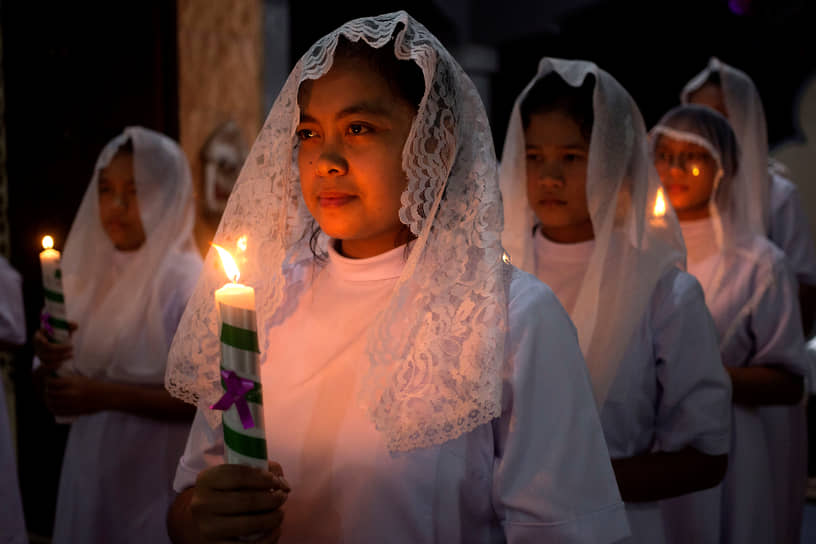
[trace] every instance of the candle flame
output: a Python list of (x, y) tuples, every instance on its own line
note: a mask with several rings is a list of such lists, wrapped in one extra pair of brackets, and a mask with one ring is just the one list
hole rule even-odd
[(44, 249), (52, 249), (54, 244), (53, 238), (51, 236), (47, 235), (43, 237), (42, 241), (42, 245)]
[(700, 169), (696, 166), (692, 168), (692, 175), (696, 177), (700, 175)]
[(666, 204), (664, 196), (663, 188), (658, 188), (653, 214), (656, 217), (661, 217), (665, 216), (666, 212)]
[(240, 276), (240, 272), (231, 254), (223, 248), (216, 244), (211, 244), (217, 251), (220, 257), (227, 276), (233, 283), (237, 283)]
[(240, 251), (245, 252), (247, 248), (247, 238), (246, 236), (242, 236), (237, 242), (237, 246)]

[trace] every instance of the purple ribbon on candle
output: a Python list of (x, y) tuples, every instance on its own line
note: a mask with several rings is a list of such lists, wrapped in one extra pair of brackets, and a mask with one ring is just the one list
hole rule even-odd
[(234, 371), (221, 369), (221, 374), (226, 390), (223, 396), (214, 404), (210, 408), (216, 410), (220, 410), (224, 411), (230, 408), (234, 403), (244, 429), (248, 429), (255, 426), (245, 395), (254, 388), (254, 381), (239, 377)]
[(40, 320), (41, 326), (46, 333), (49, 338), (52, 338), (54, 334), (54, 330), (52, 324), (51, 326), (50, 320), (51, 316), (47, 311), (43, 311), (40, 316)]

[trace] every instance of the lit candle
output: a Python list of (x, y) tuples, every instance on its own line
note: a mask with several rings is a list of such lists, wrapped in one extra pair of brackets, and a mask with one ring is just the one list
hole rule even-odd
[(211, 408), (223, 411), (222, 422), (227, 463), (248, 465), (264, 469), (268, 469), (266, 444), (263, 415), (254, 291), (252, 287), (238, 284), (239, 270), (229, 252), (217, 245), (213, 244), (221, 259), (226, 273), (231, 281), (215, 291), (215, 300), (219, 315), (219, 331), (221, 343), (221, 380), (225, 393)]
[(61, 253), (53, 248), (54, 243), (52, 236), (45, 236), (42, 241), (43, 250), (39, 255), (41, 265), (44, 296), (45, 302), (45, 310), (47, 323), (49, 339), (56, 343), (64, 343), (71, 337), (66, 315), (64, 296), (61, 278), (61, 270), (60, 265)]
[(667, 210), (666, 205), (663, 188), (661, 187), (657, 190), (655, 202), (653, 210), (653, 221), (659, 223), (664, 223), (664, 219)]

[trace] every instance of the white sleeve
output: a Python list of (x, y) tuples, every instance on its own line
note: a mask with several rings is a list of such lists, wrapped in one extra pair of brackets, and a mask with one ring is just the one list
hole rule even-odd
[[(772, 185), (776, 194), (772, 199), (773, 204), (771, 212), (769, 237), (785, 254), (791, 269), (800, 283), (816, 285), (816, 248), (810, 229), (810, 225), (801, 203), (799, 191), (792, 182), (774, 176)], [(778, 188), (778, 184), (785, 184), (784, 188)]]
[(495, 512), (503, 527), (509, 544), (533, 542), (598, 543), (616, 542), (629, 534), (627, 518), (618, 490), (596, 408), (586, 367), (578, 345), (576, 332), (566, 313), (552, 292), (532, 276), (516, 271), (510, 292), (508, 345), (503, 390), (503, 414), (494, 422), (495, 450), (492, 498)]
[(214, 429), (210, 427), (202, 412), (197, 410), (183, 454), (180, 459), (173, 485), (174, 490), (179, 493), (195, 484), (198, 474), (205, 469), (224, 463), (224, 454), (223, 433), (220, 425)]
[(20, 275), (8, 262), (5, 258), (0, 257), (0, 341), (13, 345), (23, 345), (26, 340), (26, 332), (22, 288), (22, 279)]
[(652, 307), (655, 355), (657, 360), (657, 377), (661, 387), (656, 419), (656, 448), (662, 451), (677, 451), (690, 446), (706, 454), (717, 455), (728, 453), (731, 435), (731, 381), (721, 361), (717, 331), (712, 317), (707, 307), (701, 286), (693, 276), (679, 270), (672, 273), (654, 301)]
[(805, 341), (801, 323), (798, 299), (798, 284), (786, 265), (785, 260), (777, 250), (773, 263), (767, 267), (769, 276), (765, 290), (761, 293), (750, 317), (750, 330), (755, 342), (755, 353), (749, 362), (750, 366), (765, 365), (783, 367), (793, 373), (803, 376), (809, 376), (809, 364), (805, 348)]

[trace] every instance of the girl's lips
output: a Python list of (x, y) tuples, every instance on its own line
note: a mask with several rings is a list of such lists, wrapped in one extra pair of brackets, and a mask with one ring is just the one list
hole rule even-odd
[(357, 196), (345, 193), (328, 193), (322, 193), (318, 195), (318, 202), (321, 207), (340, 207), (345, 205), (352, 201)]
[(563, 206), (566, 205), (566, 201), (554, 198), (543, 198), (538, 201), (539, 205), (547, 207)]
[(666, 189), (668, 193), (683, 193), (688, 191), (688, 187), (685, 186), (680, 184), (669, 184)]

